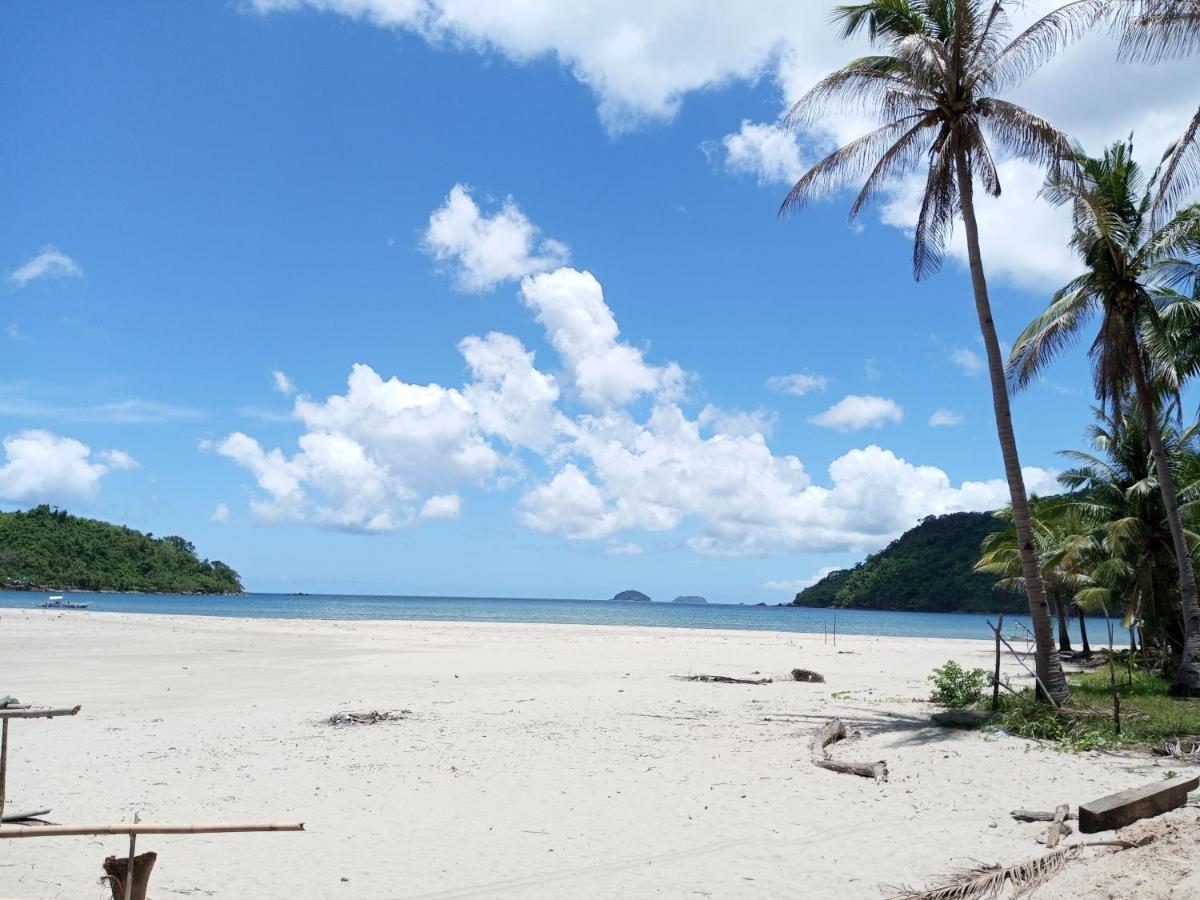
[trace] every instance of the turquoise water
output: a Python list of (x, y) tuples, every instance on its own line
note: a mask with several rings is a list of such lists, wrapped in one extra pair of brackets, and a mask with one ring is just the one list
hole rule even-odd
[[(627, 603), (591, 600), (549, 599), (255, 594), (209, 597), (71, 592), (67, 599), (90, 602), (89, 611), (261, 618), (559, 623), (779, 631), (820, 634), (835, 629), (842, 634), (951, 638), (991, 640), (987, 615), (956, 613), (924, 613), (713, 604)], [(27, 592), (0, 592), (0, 608), (30, 608), (45, 602), (47, 594)], [(1088, 622), (1089, 639), (1098, 646), (1108, 642), (1103, 620), (1093, 619)], [(1019, 622), (1029, 625), (1027, 617), (1006, 616), (1005, 633), (1015, 637), (1023, 635)], [(1127, 644), (1127, 632), (1118, 626), (1115, 640)], [(1078, 641), (1078, 624), (1072, 621), (1072, 640)]]

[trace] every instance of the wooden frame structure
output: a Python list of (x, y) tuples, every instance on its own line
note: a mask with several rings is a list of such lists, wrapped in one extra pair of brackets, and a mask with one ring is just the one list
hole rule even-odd
[(51, 718), (76, 715), (82, 707), (77, 705), (72, 708), (35, 708), (25, 704), (10, 703), (0, 706), (0, 825), (3, 819), (6, 793), (7, 761), (9, 729), (9, 720), (20, 718)]

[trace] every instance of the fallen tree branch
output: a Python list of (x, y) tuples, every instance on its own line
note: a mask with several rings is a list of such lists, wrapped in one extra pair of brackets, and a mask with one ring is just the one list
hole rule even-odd
[(812, 738), (810, 746), (813, 764), (828, 770), (846, 774), (852, 774), (886, 782), (888, 778), (888, 770), (886, 761), (866, 762), (845, 762), (832, 759), (828, 750), (829, 746), (848, 737), (845, 726), (841, 719), (834, 719), (825, 724)]
[(672, 676), (673, 678), (686, 681), (736, 684), (759, 685), (774, 683), (771, 678), (757, 679), (745, 679), (719, 675), (709, 675), (701, 674), (699, 675), (682, 675)]
[(1065, 821), (1069, 814), (1069, 806), (1061, 803), (1056, 809), (1052, 823), (1047, 832), (1040, 840), (1049, 849), (1055, 848), (1062, 836), (1072, 833), (1072, 828)]
[[(1056, 820), (1057, 810), (1053, 812), (1016, 809), (1011, 812), (1011, 817), (1017, 821), (1026, 822), (1052, 822)], [(1074, 819), (1077, 817), (1068, 811), (1065, 819)]]

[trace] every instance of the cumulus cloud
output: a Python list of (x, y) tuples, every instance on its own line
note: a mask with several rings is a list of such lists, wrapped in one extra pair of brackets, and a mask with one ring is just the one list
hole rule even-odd
[(956, 412), (946, 408), (938, 408), (931, 416), (928, 423), (931, 427), (955, 427), (964, 424), (964, 419), (962, 415)]
[(674, 362), (662, 367), (648, 365), (641, 350), (618, 340), (620, 332), (612, 311), (605, 301), (600, 283), (590, 272), (562, 268), (555, 271), (526, 278), (521, 283), (521, 294), (566, 367), (569, 378), (584, 402), (593, 406), (624, 405), (644, 394), (659, 393), (672, 398), (681, 394), (687, 381), (684, 371)]
[(456, 494), (445, 494), (429, 497), (422, 506), (420, 513), (421, 519), (456, 519), (460, 517), (462, 505), (461, 498)]
[(271, 374), (273, 389), (278, 393), (286, 397), (291, 396), (296, 393), (296, 386), (289, 377), (283, 372), (275, 369)]
[(879, 427), (888, 423), (900, 423), (903, 418), (902, 408), (892, 399), (873, 395), (849, 395), (820, 414), (810, 417), (809, 421), (813, 424), (845, 432), (859, 430), (870, 427)]
[(790, 185), (799, 180), (805, 170), (795, 136), (779, 123), (756, 123), (744, 118), (738, 131), (724, 136), (718, 146), (706, 145), (705, 150), (711, 155), (715, 152), (721, 156), (725, 167), (729, 171), (754, 177), (760, 185)]
[(539, 231), (509, 196), (500, 209), (490, 217), (482, 213), (466, 185), (457, 184), (451, 190), (443, 206), (432, 212), (424, 238), (424, 247), (435, 259), (448, 265), (453, 271), (456, 285), (465, 292), (491, 291), (500, 282), (559, 267), (567, 261), (569, 254), (568, 246), (556, 240), (539, 238)]
[(103, 450), (94, 453), (89, 446), (73, 438), (61, 436), (45, 430), (26, 430), (6, 436), (2, 443), (6, 462), (0, 467), (0, 499), (5, 501), (41, 503), (93, 499), (98, 492), (103, 477), (113, 471), (137, 468), (137, 463), (128, 453), (118, 450)]
[[(303, 430), (292, 449), (266, 448), (251, 436), (237, 431), (210, 447), (249, 472), (258, 487), (250, 511), (259, 522), (302, 522), (353, 531), (391, 531), (429, 519), (461, 516), (464, 488), (505, 490), (520, 485), (515, 515), (525, 527), (569, 540), (601, 542), (609, 555), (631, 555), (644, 549), (638, 535), (676, 533), (672, 540), (701, 555), (742, 555), (875, 549), (931, 513), (994, 508), (1006, 502), (1003, 480), (954, 484), (942, 469), (910, 463), (877, 445), (848, 451), (833, 462), (820, 482), (810, 475), (797, 455), (774, 452), (768, 441), (776, 419), (771, 411), (726, 409), (711, 403), (689, 413), (683, 393), (687, 378), (678, 364), (657, 365), (623, 337), (596, 277), (585, 271), (564, 267), (522, 278), (519, 298), (542, 327), (558, 363), (551, 372), (515, 336), (494, 332), (459, 341), (467, 373), (461, 386), (413, 383), (360, 364), (353, 366), (345, 390), (321, 400), (294, 390), (293, 419)], [(886, 397), (850, 395), (814, 419), (820, 424), (848, 431), (901, 420), (901, 407)], [(776, 389), (798, 392), (823, 388), (822, 377), (800, 373), (779, 378)], [(1030, 469), (1032, 491), (1053, 480), (1053, 474)]]
[(228, 522), (230, 517), (230, 510), (228, 504), (224, 502), (219, 502), (209, 518), (209, 521), (216, 524), (224, 524)]
[(951, 362), (967, 375), (976, 375), (984, 370), (984, 361), (979, 355), (970, 349), (960, 347), (953, 350), (951, 354)]
[(824, 391), (829, 383), (829, 379), (823, 376), (805, 372), (786, 375), (774, 376), (768, 379), (767, 384), (768, 388), (778, 392), (797, 396), (801, 396), (814, 391)]
[(829, 574), (840, 569), (836, 566), (824, 566), (815, 575), (805, 578), (786, 580), (773, 580), (763, 583), (763, 589), (774, 591), (781, 591), (789, 593), (796, 593), (815, 584)]
[(46, 245), (33, 257), (8, 275), (8, 281), (19, 288), (39, 279), (56, 278), (82, 277), (83, 271), (75, 260), (51, 245)]

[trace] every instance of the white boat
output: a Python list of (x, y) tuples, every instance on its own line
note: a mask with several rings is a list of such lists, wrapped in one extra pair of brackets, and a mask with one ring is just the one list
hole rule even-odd
[(79, 610), (88, 608), (89, 603), (85, 602), (81, 603), (77, 602), (64, 600), (63, 595), (51, 595), (45, 603), (41, 604), (41, 608), (48, 609), (64, 609)]

